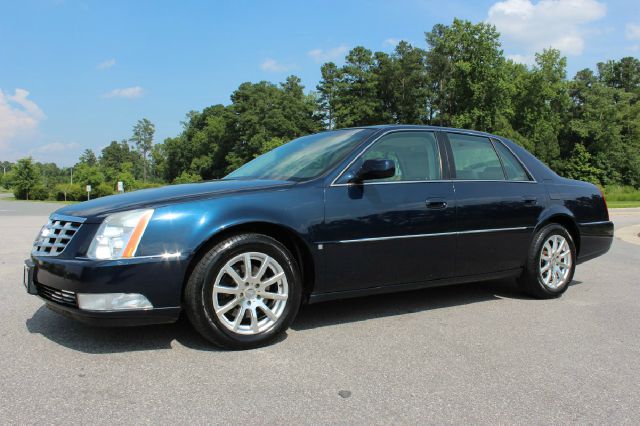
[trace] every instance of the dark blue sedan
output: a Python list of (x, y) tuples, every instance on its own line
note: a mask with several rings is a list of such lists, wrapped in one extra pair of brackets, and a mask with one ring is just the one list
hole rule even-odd
[(537, 298), (559, 297), (569, 286), (577, 264), (606, 253), (612, 243), (613, 229), (603, 196), (595, 185), (559, 177), (527, 151), (507, 139), (479, 132), (424, 126), (381, 126), (330, 131), (299, 138), (255, 159), (221, 180), (139, 191), (67, 206), (53, 214), (38, 236), (25, 267), (25, 284), (29, 293), (40, 296), (56, 312), (94, 324), (129, 325), (174, 322), (183, 310), (199, 332), (210, 342), (228, 348), (249, 348), (267, 344), (291, 325), (301, 304), (342, 298), (514, 276), (524, 291)]

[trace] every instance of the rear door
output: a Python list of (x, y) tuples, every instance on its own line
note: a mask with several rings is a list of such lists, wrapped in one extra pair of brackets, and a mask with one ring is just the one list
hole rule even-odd
[[(325, 192), (324, 256), (326, 263), (326, 281), (321, 292), (344, 291), (445, 278), (452, 275), (455, 253), (455, 208), (453, 204), (453, 183), (444, 179), (440, 152), (444, 145), (438, 142), (433, 132), (421, 131), (396, 131), (384, 135), (365, 150)], [(348, 183), (348, 178), (366, 159), (391, 159), (396, 165), (396, 175), (389, 179), (368, 181), (356, 185)]]
[(518, 268), (524, 264), (532, 233), (545, 201), (544, 189), (534, 181), (511, 151), (500, 142), (484, 137), (468, 134), (447, 132), (448, 150), (455, 191), (458, 240), (456, 256), (455, 276), (463, 276), (495, 272)]

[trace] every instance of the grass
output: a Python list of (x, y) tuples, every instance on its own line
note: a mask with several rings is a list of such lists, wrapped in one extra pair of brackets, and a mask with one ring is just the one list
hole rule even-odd
[(607, 204), (608, 208), (629, 208), (640, 207), (640, 201), (611, 201), (607, 200)]
[(611, 185), (604, 188), (604, 194), (609, 208), (621, 208), (640, 207), (640, 191), (630, 186)]
[(67, 205), (68, 204), (76, 204), (80, 202), (76, 201), (68, 201), (46, 200), (17, 200), (15, 197), (11, 196), (10, 197), (6, 197), (0, 198), (0, 201), (18, 201), (35, 202), (50, 203)]

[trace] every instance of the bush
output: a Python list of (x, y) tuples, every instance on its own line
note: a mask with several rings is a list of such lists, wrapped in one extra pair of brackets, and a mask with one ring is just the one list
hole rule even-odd
[(192, 173), (186, 172), (188, 171), (183, 171), (181, 175), (176, 178), (172, 183), (175, 184), (193, 183), (202, 181), (202, 177), (198, 174)]
[(52, 194), (52, 198), (59, 201), (85, 201), (87, 198), (84, 186), (79, 184), (67, 184), (59, 184), (55, 186)]
[(116, 192), (114, 185), (109, 184), (105, 182), (101, 182), (97, 187), (93, 188), (91, 195), (92, 198), (97, 198), (101, 197), (115, 194)]
[(32, 188), (32, 189), (30, 193), (30, 199), (37, 200), (47, 200), (49, 197), (49, 193), (47, 189), (44, 185), (40, 184), (39, 184)]

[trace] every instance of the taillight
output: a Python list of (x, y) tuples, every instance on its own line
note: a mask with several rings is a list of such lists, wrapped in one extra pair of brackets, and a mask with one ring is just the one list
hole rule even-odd
[(605, 196), (603, 191), (599, 186), (598, 188), (599, 190), (603, 201), (605, 206), (605, 208), (607, 211), (607, 216), (608, 214), (608, 208)]

